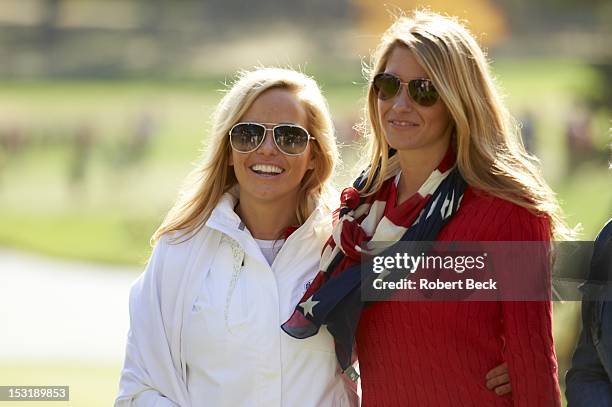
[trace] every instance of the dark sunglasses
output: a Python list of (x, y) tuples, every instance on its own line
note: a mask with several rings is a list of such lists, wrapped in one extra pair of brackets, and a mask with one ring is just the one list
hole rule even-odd
[[(314, 139), (303, 127), (293, 124), (285, 124), (263, 123), (241, 122), (234, 125), (229, 132), (231, 148), (240, 153), (248, 153), (257, 150), (264, 142), (267, 131), (272, 131), (274, 142), (277, 148), (283, 153), (290, 156), (303, 154), (306, 149), (310, 139)], [(274, 126), (268, 129), (266, 126)]]
[(372, 85), (377, 95), (380, 100), (387, 100), (392, 98), (399, 94), (402, 85), (406, 85), (408, 90), (408, 94), (413, 101), (419, 105), (427, 107), (434, 105), (439, 98), (439, 95), (430, 79), (413, 79), (403, 83), (398, 76), (390, 73), (378, 73), (373, 80)]

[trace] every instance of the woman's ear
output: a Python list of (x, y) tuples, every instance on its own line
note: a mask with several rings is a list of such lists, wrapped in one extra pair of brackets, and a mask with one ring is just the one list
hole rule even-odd
[(308, 154), (309, 156), (307, 167), (308, 170), (314, 170), (316, 164), (315, 160), (315, 156), (320, 153), (318, 146), (315, 146), (314, 143), (311, 143)]
[(309, 160), (308, 164), (307, 169), (312, 170), (314, 170), (315, 166), (315, 160), (313, 156), (311, 155), (309, 159)]

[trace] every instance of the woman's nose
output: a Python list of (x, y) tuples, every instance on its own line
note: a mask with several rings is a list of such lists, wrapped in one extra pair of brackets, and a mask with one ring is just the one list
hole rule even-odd
[(412, 110), (414, 107), (413, 102), (408, 93), (407, 85), (402, 83), (398, 92), (393, 101), (393, 108), (398, 111), (408, 110)]
[(266, 128), (266, 130), (263, 143), (261, 145), (258, 149), (257, 152), (264, 154), (273, 154), (278, 153), (278, 150), (274, 141), (273, 137), (273, 129)]

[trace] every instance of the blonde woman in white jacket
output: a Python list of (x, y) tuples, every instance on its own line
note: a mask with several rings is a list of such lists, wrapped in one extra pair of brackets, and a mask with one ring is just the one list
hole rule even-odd
[(333, 196), (330, 180), (338, 154), (328, 107), (315, 81), (300, 73), (286, 69), (264, 68), (242, 73), (215, 110), (206, 156), (188, 178), (177, 201), (153, 237), (154, 249), (146, 270), (135, 283), (130, 294), (130, 324), (125, 361), (115, 406), (357, 406), (355, 391), (343, 378), (335, 357), (333, 339), (325, 329), (307, 340), (294, 339), (281, 331), (280, 326), (287, 318), (317, 272), (322, 245), (329, 235), (331, 223), (329, 197)]

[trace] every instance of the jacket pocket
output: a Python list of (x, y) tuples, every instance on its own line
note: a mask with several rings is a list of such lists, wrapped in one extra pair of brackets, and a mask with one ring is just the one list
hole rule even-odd
[(203, 282), (202, 287), (191, 308), (191, 318), (193, 322), (201, 326), (203, 334), (215, 340), (224, 340), (234, 337), (243, 337), (248, 335), (247, 329), (251, 316), (254, 311), (253, 307), (249, 307), (247, 287), (243, 276), (238, 276), (233, 283), (224, 279), (218, 280), (219, 275), (209, 274)]

